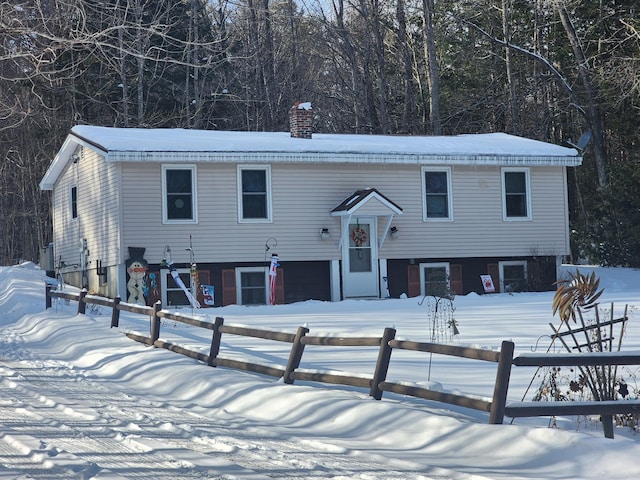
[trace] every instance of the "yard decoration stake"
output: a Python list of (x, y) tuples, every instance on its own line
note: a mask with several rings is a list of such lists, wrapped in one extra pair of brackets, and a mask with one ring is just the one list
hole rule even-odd
[(271, 257), (271, 260), (269, 272), (269, 304), (274, 306), (276, 299), (276, 288), (277, 268), (279, 265), (279, 259), (278, 255), (274, 253)]
[(552, 306), (554, 316), (557, 312), (562, 321), (567, 323), (570, 318), (576, 323), (576, 311), (582, 309), (586, 310), (594, 308), (598, 305), (597, 301), (604, 291), (604, 288), (598, 291), (600, 279), (596, 277), (595, 272), (592, 272), (590, 276), (582, 274), (577, 268), (575, 273), (569, 273), (570, 279), (556, 282), (558, 287), (554, 297)]
[(197, 294), (199, 290), (199, 277), (197, 269), (197, 265), (195, 262), (195, 253), (192, 246), (192, 237), (190, 234), (189, 239), (189, 248), (185, 249), (190, 253), (190, 267), (191, 289), (190, 291), (191, 295), (189, 298), (191, 304), (193, 308), (199, 308), (201, 306), (197, 300), (195, 302), (192, 300), (197, 298)]
[[(611, 317), (609, 321), (601, 322), (598, 301), (605, 289), (598, 290), (600, 281), (593, 272), (589, 275), (585, 275), (576, 270), (575, 274), (570, 273), (570, 279), (559, 282), (553, 301), (553, 313), (559, 315), (561, 322), (567, 326), (568, 332), (562, 332), (551, 325), (554, 332), (553, 339), (559, 339), (564, 347), (569, 352), (614, 352), (613, 337), (613, 324), (618, 322), (613, 317), (614, 306), (611, 304)], [(616, 396), (617, 367), (604, 366), (578, 367), (580, 373), (579, 382), (574, 381), (569, 384), (572, 392), (581, 392), (586, 387), (594, 401), (605, 401), (614, 400)], [(601, 415), (601, 420), (606, 438), (613, 438), (613, 415)], [(627, 317), (627, 309), (625, 309), (616, 350), (620, 351), (625, 328), (625, 321)], [(595, 309), (595, 320), (589, 323), (584, 320), (583, 310)], [(573, 346), (563, 339), (567, 334), (572, 338)], [(576, 323), (580, 322), (580, 326), (571, 327), (569, 319)], [(584, 335), (584, 340), (577, 339), (579, 334)]]

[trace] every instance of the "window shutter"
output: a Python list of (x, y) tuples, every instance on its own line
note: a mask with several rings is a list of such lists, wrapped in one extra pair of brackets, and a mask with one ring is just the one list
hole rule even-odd
[(462, 267), (462, 265), (458, 264), (450, 264), (449, 268), (450, 278), (449, 277), (450, 285), (450, 289), (457, 295), (463, 295)]
[(420, 276), (420, 272), (419, 265), (411, 265), (411, 264), (407, 266), (408, 278), (407, 295), (410, 297), (415, 297), (421, 295)]
[(224, 306), (237, 303), (236, 296), (236, 284), (235, 269), (227, 269), (222, 271), (222, 305)]
[(497, 264), (488, 264), (487, 267), (487, 272), (492, 278), (494, 285), (496, 293), (500, 293), (500, 286), (499, 265)]
[(275, 304), (285, 304), (284, 289), (284, 284), (283, 273), (284, 273), (282, 268), (278, 268), (277, 270), (276, 283), (276, 287)]

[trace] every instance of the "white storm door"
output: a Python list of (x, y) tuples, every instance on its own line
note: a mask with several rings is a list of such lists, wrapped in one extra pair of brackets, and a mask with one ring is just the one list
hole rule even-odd
[(348, 224), (343, 225), (347, 230), (342, 249), (343, 255), (343, 298), (366, 297), (379, 297), (378, 276), (377, 228), (375, 217), (352, 217)]

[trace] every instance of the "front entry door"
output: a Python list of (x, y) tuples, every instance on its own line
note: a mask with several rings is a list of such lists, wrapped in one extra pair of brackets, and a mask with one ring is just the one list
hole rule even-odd
[(353, 217), (348, 223), (342, 226), (348, 230), (342, 247), (343, 255), (343, 294), (344, 298), (365, 297), (379, 297), (378, 276), (377, 227), (375, 217)]

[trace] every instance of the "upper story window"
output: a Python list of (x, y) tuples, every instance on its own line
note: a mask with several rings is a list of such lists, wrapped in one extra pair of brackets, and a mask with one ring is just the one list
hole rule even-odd
[(451, 173), (449, 168), (442, 168), (422, 167), (422, 173), (423, 195), (423, 216), (424, 220), (452, 220)]
[(531, 220), (529, 169), (523, 168), (503, 168), (502, 173), (503, 207), (503, 220)]
[(196, 194), (196, 169), (195, 165), (188, 165), (172, 166), (162, 165), (162, 172), (163, 202), (163, 223), (197, 223)]
[(71, 218), (73, 219), (77, 219), (78, 217), (78, 193), (77, 186), (73, 185), (70, 189), (70, 208)]
[(240, 222), (271, 222), (272, 218), (271, 207), (271, 171), (269, 166), (238, 166), (238, 199), (239, 211), (238, 213)]

